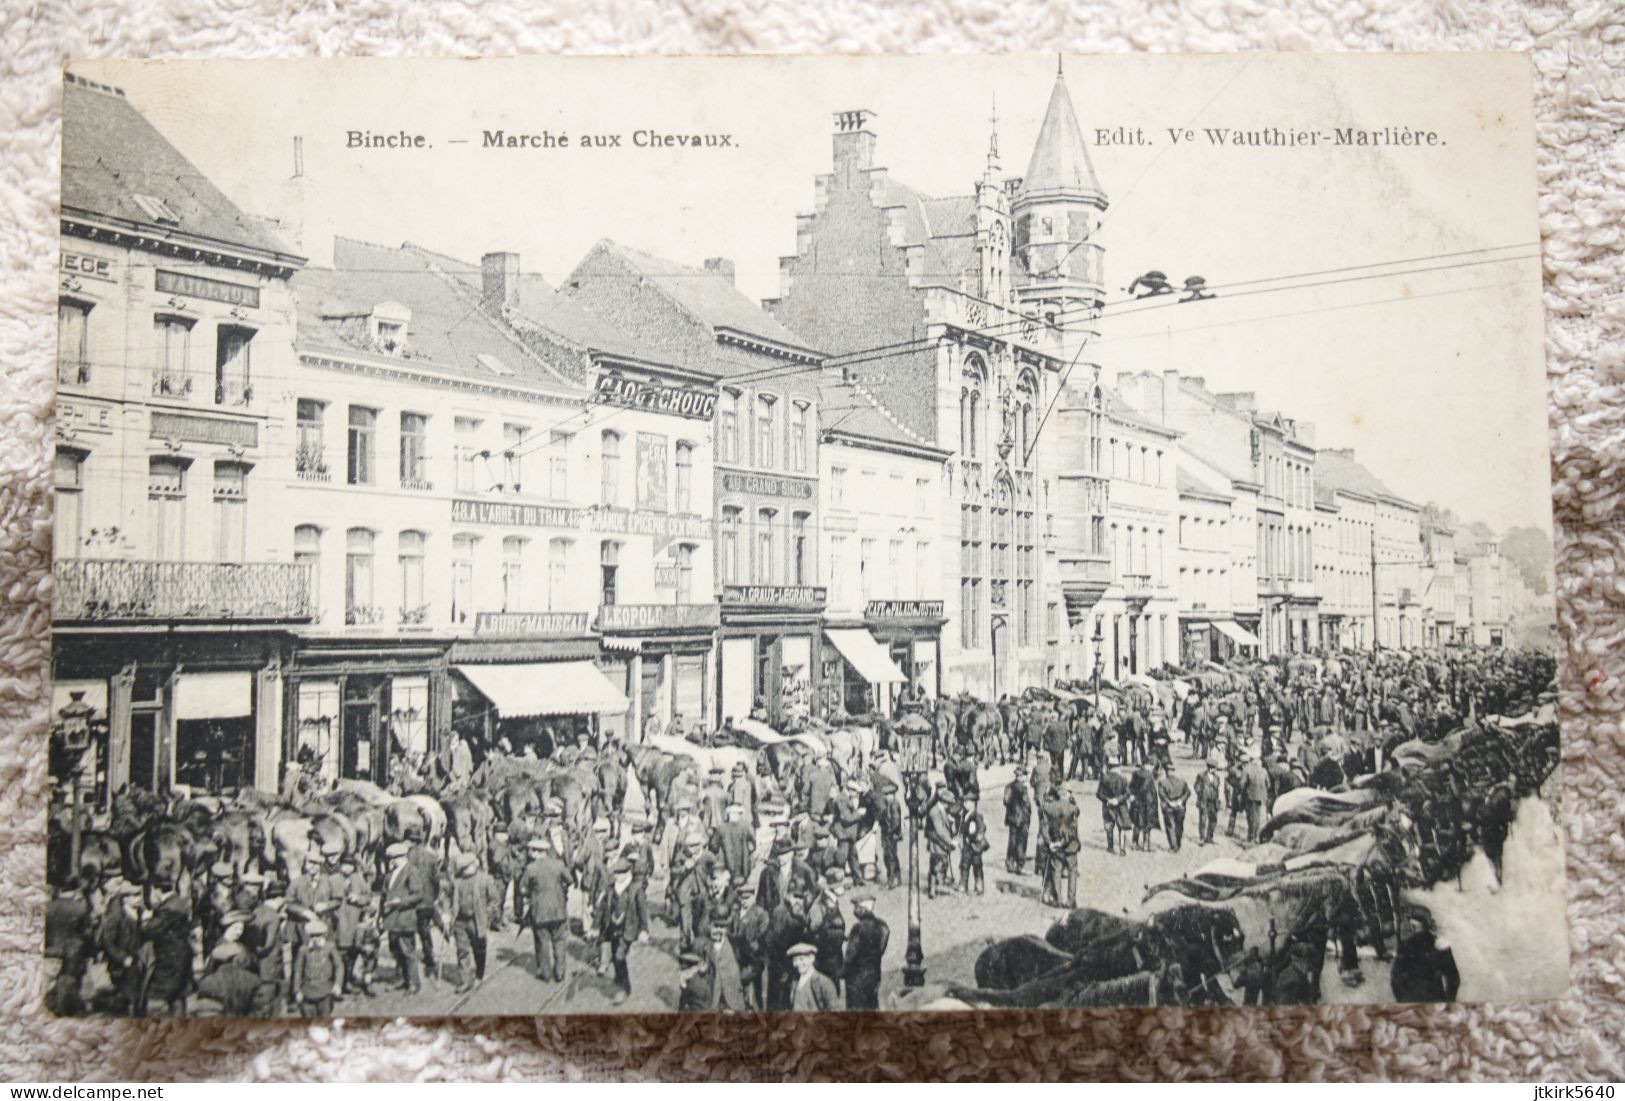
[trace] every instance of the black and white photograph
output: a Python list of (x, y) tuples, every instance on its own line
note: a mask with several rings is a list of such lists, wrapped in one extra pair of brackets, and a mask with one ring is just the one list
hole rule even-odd
[(57, 1016), (344, 1018), (1549, 1001), (1569, 991), (1552, 507), (1530, 60), (1517, 54), (1017, 56), (75, 62), (63, 73), (43, 1003)]

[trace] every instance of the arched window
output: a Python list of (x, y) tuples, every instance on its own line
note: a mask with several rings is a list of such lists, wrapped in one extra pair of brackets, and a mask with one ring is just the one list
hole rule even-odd
[(1030, 456), (1035, 442), (1035, 409), (1038, 398), (1037, 381), (1030, 372), (1023, 372), (1018, 384), (1016, 399), (1016, 465), (1025, 467), (1031, 464)]
[(984, 413), (983, 401), (987, 383), (987, 374), (981, 359), (975, 356), (969, 356), (965, 364), (961, 397), (961, 450), (966, 458), (975, 459), (980, 456), (982, 424)]
[(601, 502), (608, 506), (616, 506), (619, 502), (621, 448), (621, 435), (613, 430), (604, 430), (601, 435)]
[(375, 532), (365, 528), (351, 528), (346, 533), (346, 624), (369, 624), (378, 622), (378, 610), (374, 601), (375, 562), (374, 556)]
[(427, 604), (425, 596), (425, 554), (426, 536), (422, 531), (407, 530), (399, 533), (397, 544), (398, 571), (400, 582), (400, 621), (404, 624), (421, 624), (427, 621)]

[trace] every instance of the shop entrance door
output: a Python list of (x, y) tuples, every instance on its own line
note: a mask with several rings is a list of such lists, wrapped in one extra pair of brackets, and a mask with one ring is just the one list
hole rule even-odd
[(383, 785), (388, 779), (378, 774), (377, 763), (381, 755), (377, 742), (381, 735), (379, 686), (369, 679), (351, 678), (345, 683), (342, 713), (341, 762), (341, 777), (348, 779), (364, 779)]

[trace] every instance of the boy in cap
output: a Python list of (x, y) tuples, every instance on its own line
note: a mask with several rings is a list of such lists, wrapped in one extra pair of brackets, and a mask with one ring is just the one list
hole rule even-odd
[(342, 974), (342, 964), (337, 951), (329, 941), (327, 923), (318, 917), (306, 923), (304, 931), (305, 941), (294, 958), (292, 982), (293, 995), (303, 1016), (331, 1017)]
[(679, 993), (678, 1012), (707, 1012), (711, 1006), (711, 978), (704, 958), (696, 949), (681, 950), (678, 957), (679, 973)]
[(990, 846), (987, 836), (987, 827), (985, 819), (976, 803), (967, 801), (960, 823), (960, 892), (968, 894), (973, 890), (979, 895), (985, 893), (983, 855)]
[(899, 847), (903, 834), (904, 813), (897, 784), (890, 777), (882, 777), (874, 791), (875, 819), (880, 833), (880, 845), (887, 889), (897, 888), (902, 881)]
[(950, 892), (953, 888), (953, 875), (951, 867), (957, 824), (955, 812), (957, 801), (946, 783), (939, 783), (932, 803), (926, 815), (926, 838), (929, 854), (927, 897), (935, 898), (938, 891)]

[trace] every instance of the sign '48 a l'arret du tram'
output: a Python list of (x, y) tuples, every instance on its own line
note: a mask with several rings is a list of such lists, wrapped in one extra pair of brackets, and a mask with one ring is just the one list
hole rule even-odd
[[(260, 75), (322, 96), (264, 98), (228, 62), (76, 63), (65, 78), (55, 453), (47, 1002), (60, 1015), (252, 1017), (1345, 1003), (1552, 998), (1567, 989), (1549, 548), (1551, 524), (1528, 60), (1465, 55), (752, 59), (258, 62)], [(643, 141), (651, 102), (704, 121), (727, 142)], [(1427, 134), (1372, 146), (1339, 135)]]

